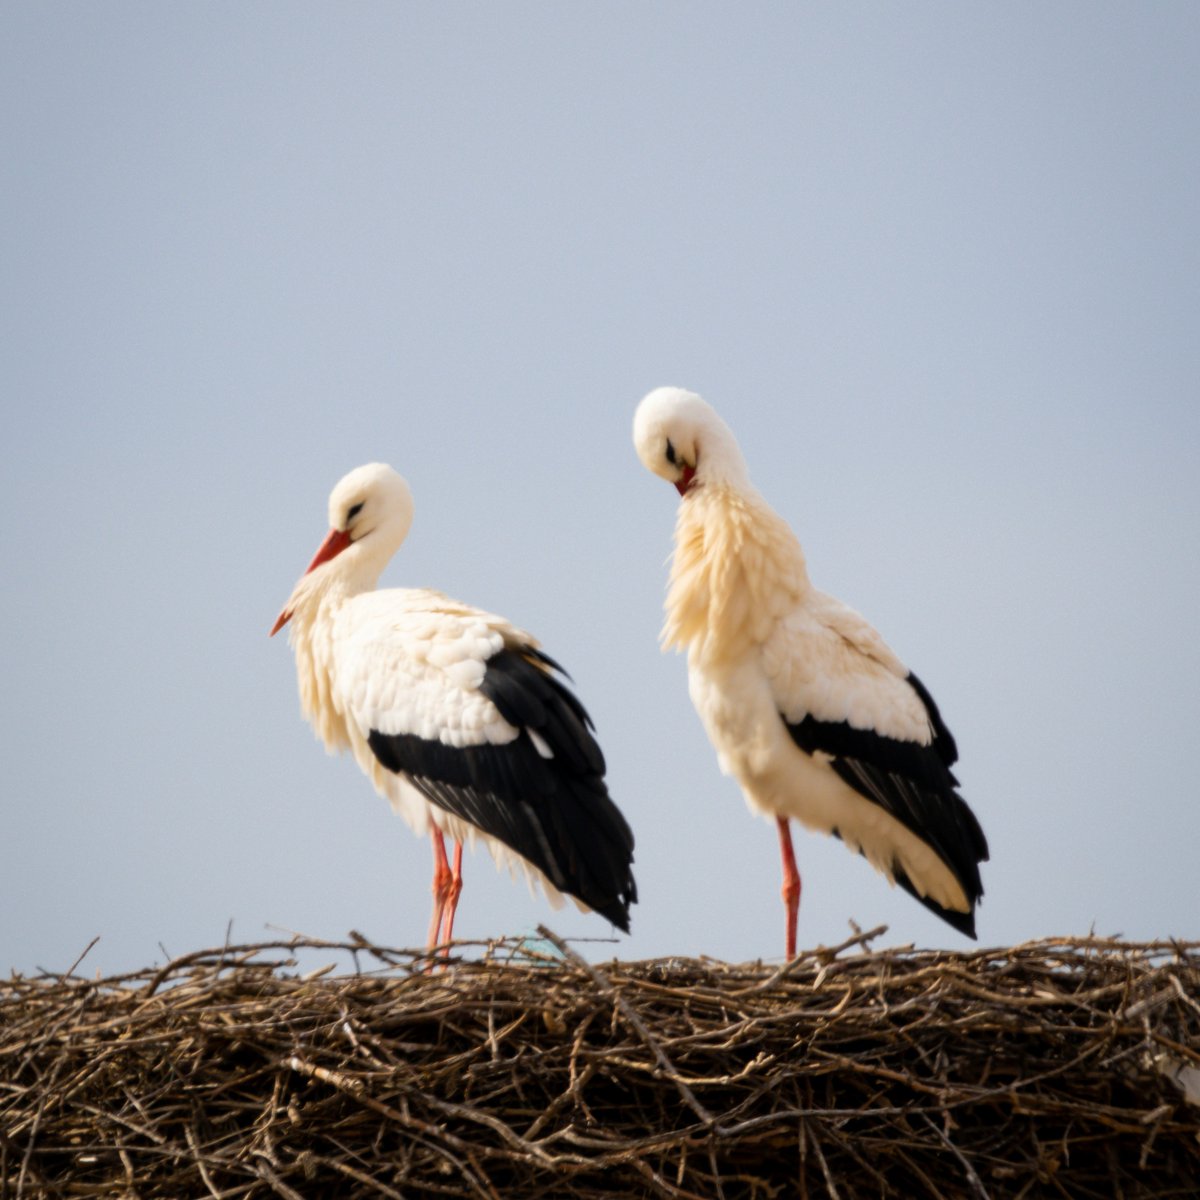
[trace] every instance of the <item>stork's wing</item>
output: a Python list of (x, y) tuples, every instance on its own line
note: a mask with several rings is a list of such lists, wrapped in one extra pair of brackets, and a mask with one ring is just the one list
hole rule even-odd
[(499, 841), (543, 872), (552, 883), (628, 932), (628, 911), (637, 894), (631, 871), (634, 836), (606, 790), (604, 759), (583, 706), (559, 678), (557, 664), (505, 622), (457, 605), (399, 613), (374, 603), (340, 647), (339, 680), (353, 718), (382, 767), (403, 776), (431, 802)]
[(988, 858), (987, 843), (979, 823), (959, 792), (951, 768), (957, 757), (956, 745), (928, 691), (916, 676), (908, 672), (875, 631), (859, 615), (832, 598), (817, 594), (813, 603), (782, 620), (762, 651), (778, 710), (795, 744), (808, 755), (821, 756), (849, 787), (879, 807), (928, 845), (956, 877), (971, 906), (966, 914), (944, 908), (918, 890), (897, 863), (894, 872), (897, 883), (961, 932), (974, 936), (974, 906), (983, 891), (978, 864)]

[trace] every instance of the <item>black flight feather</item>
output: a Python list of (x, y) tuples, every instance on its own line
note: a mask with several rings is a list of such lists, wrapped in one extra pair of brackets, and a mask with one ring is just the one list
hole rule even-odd
[(907, 680), (925, 707), (934, 739), (927, 745), (852, 727), (845, 721), (821, 721), (810, 714), (786, 727), (799, 748), (810, 755), (819, 752), (830, 755), (832, 768), (849, 787), (882, 808), (934, 850), (961, 885), (972, 908), (966, 914), (945, 909), (930, 898), (920, 896), (907, 876), (894, 863), (893, 872), (897, 883), (954, 928), (974, 938), (974, 908), (983, 891), (978, 864), (988, 858), (987, 842), (979, 822), (957, 789), (957, 781), (950, 768), (957, 759), (957, 747), (926, 687), (911, 672)]
[[(561, 669), (542, 652), (503, 649), (488, 660), (480, 690), (520, 733), (506, 744), (483, 743), (459, 747), (409, 734), (386, 734), (372, 729), (367, 740), (381, 766), (408, 779), (428, 800), (503, 843), (545, 873), (556, 888), (575, 897), (628, 933), (630, 905), (637, 900), (631, 868), (634, 835), (604, 785), (604, 758), (590, 730), (591, 722), (579, 701), (551, 671)], [(541, 754), (529, 731), (550, 748), (552, 758)]]

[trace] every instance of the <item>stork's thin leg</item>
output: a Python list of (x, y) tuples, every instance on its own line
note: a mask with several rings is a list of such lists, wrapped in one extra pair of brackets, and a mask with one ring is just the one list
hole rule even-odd
[(448, 957), (449, 952), (448, 944), (452, 939), (453, 929), (457, 906), (462, 887), (462, 869), (463, 843), (456, 840), (453, 864), (446, 899), (446, 910), (444, 916), (444, 932), (440, 939), (441, 944), (447, 948), (442, 952)]
[(786, 956), (789, 961), (796, 955), (797, 919), (801, 890), (801, 881), (797, 867), (787, 818), (779, 817), (777, 821), (779, 832), (783, 874), (783, 882), (781, 893), (787, 911), (786, 940)]
[(427, 939), (427, 949), (431, 949), (438, 945), (443, 916), (451, 886), (452, 878), (441, 831), (434, 827), (431, 831), (434, 862), (431, 890), (434, 898), (433, 911)]

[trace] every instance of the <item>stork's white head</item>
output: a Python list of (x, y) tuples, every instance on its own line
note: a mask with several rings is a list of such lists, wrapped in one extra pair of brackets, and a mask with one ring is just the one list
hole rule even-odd
[(380, 462), (357, 467), (341, 479), (332, 491), (329, 501), (330, 530), (297, 585), (271, 631), (272, 636), (285, 625), (304, 598), (325, 590), (319, 585), (331, 583), (335, 578), (358, 589), (373, 587), (385, 565), (403, 542), (411, 526), (414, 510), (412, 495), (407, 483), (393, 468)]
[[(389, 464), (371, 463), (354, 469), (341, 479), (331, 493), (329, 501), (329, 521), (331, 530), (343, 532), (351, 544), (359, 545), (362, 553), (385, 554), (388, 559), (403, 542), (411, 526), (414, 510), (413, 498), (407, 482)], [(368, 538), (376, 539), (374, 543), (367, 543)]]
[(746, 487), (748, 476), (745, 461), (731, 431), (712, 407), (697, 394), (677, 387), (660, 387), (647, 394), (639, 405), (634, 417), (634, 443), (639, 457), (648, 470), (672, 483), (683, 497), (694, 487), (706, 484), (723, 484), (736, 487)]

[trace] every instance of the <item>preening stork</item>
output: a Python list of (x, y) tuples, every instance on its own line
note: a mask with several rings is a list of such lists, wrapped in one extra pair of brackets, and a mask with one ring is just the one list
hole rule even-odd
[(956, 745), (928, 691), (857, 612), (811, 585), (801, 547), (790, 529), (754, 488), (734, 435), (710, 405), (693, 392), (667, 387), (650, 392), (639, 405), (634, 420), (634, 445), (643, 464), (681, 493), (662, 644), (687, 652), (690, 695), (717, 753), (721, 770), (736, 779), (751, 810), (776, 818), (783, 861), (787, 956), (794, 957), (800, 884), (790, 833), (790, 817), (819, 832), (832, 833), (957, 930), (974, 938), (976, 904), (983, 892), (978, 864), (989, 856), (982, 828), (956, 788)]
[[(330, 531), (292, 593), (270, 634), (290, 622), (303, 712), (330, 753), (349, 749), (378, 791), (419, 835), (430, 833), (434, 856), (433, 907), (428, 946), (450, 942), (460, 890), (463, 841), (483, 840), (499, 865), (522, 868), (557, 907), (569, 895), (583, 911), (595, 910), (627, 933), (636, 890), (631, 870), (634, 835), (605, 788), (605, 762), (585, 709), (560, 678), (561, 668), (532, 638), (503, 619), (426, 589), (375, 589), (379, 576), (410, 530), (414, 504), (406, 481), (389, 466), (369, 463), (350, 472), (334, 488), (329, 501)], [(447, 858), (443, 834), (455, 842), (453, 867)]]

